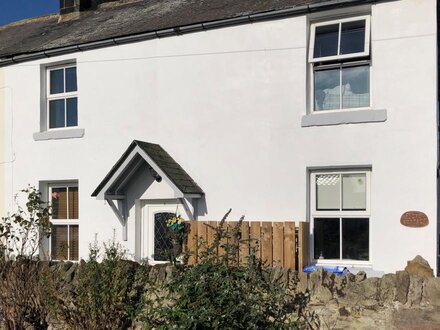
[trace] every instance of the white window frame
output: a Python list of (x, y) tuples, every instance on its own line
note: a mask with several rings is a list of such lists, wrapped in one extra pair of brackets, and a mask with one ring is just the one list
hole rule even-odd
[[(53, 226), (78, 226), (78, 242), (80, 236), (79, 219), (54, 219), (50, 216), (50, 220)], [(54, 188), (78, 188), (78, 199), (79, 197), (79, 183), (70, 182), (68, 183), (63, 183), (49, 184), (48, 189), (48, 200), (50, 204), (52, 200), (52, 192)], [(70, 244), (67, 248), (67, 252), (68, 258), (64, 261), (75, 261), (73, 262), (79, 261), (80, 257), (80, 249), (78, 243), (78, 260), (72, 260), (70, 257)], [(52, 259), (52, 237), (49, 237), (49, 257), (51, 260), (60, 261), (56, 259)], [(67, 217), (69, 214), (69, 200), (67, 194)], [(68, 228), (68, 234), (67, 241), (70, 242), (70, 228)], [(78, 217), (80, 212), (78, 204)]]
[[(310, 173), (310, 220), (311, 246), (312, 262), (319, 265), (354, 265), (367, 266), (371, 265), (371, 194), (371, 169), (360, 169), (358, 170), (348, 170), (314, 171)], [(342, 186), (340, 190), (340, 210), (332, 211), (321, 211), (316, 209), (316, 177), (320, 175), (334, 175), (336, 174), (342, 175), (357, 174), (365, 174), (366, 180), (366, 209), (357, 211), (355, 210), (342, 211)], [(342, 259), (342, 218), (364, 218), (369, 220), (369, 261), (362, 260)], [(332, 218), (339, 219), (339, 235), (340, 239), (339, 254), (340, 258), (336, 259), (315, 259), (314, 252), (314, 220), (320, 218)]]
[[(365, 110), (371, 110), (372, 108), (373, 97), (372, 88), (372, 71), (373, 71), (370, 52), (371, 24), (371, 19), (370, 15), (363, 15), (354, 17), (314, 23), (311, 24), (310, 34), (309, 55), (309, 72), (311, 79), (309, 79), (309, 92), (310, 102), (309, 113), (316, 114)], [(317, 110), (315, 103), (315, 71), (336, 68), (340, 67), (340, 75), (342, 75), (342, 68), (350, 66), (360, 66), (362, 65), (369, 65), (369, 73), (370, 77), (369, 82), (369, 105), (364, 107), (359, 107), (343, 108), (342, 79), (340, 76), (340, 91), (339, 95), (340, 99), (340, 108), (324, 110)], [(338, 53), (340, 50), (341, 28), (341, 24), (347, 22), (358, 21), (361, 20), (366, 20), (365, 31), (364, 52), (316, 58), (313, 58), (314, 52), (314, 47), (316, 31), (317, 27), (329, 25), (339, 24)], [(367, 59), (363, 59), (360, 57), (370, 57)]]
[[(65, 91), (66, 78), (65, 71), (69, 68), (75, 68), (77, 73), (77, 63), (68, 64), (48, 67), (46, 69), (46, 126), (48, 131), (52, 131), (70, 129), (79, 127), (79, 116), (77, 111), (77, 126), (67, 126), (67, 99), (70, 98), (76, 97), (78, 102), (78, 78), (77, 81), (77, 90), (73, 92), (68, 92), (53, 94), (50, 93), (50, 82), (51, 84), (50, 75), (51, 71), (63, 69), (64, 71), (64, 78), (63, 82)], [(65, 118), (64, 127), (50, 128), (50, 108), (49, 106), (50, 102), (55, 100), (64, 100), (65, 104)]]
[[(309, 62), (312, 63), (327, 61), (341, 60), (354, 58), (361, 57), (365, 57), (370, 55), (370, 29), (371, 19), (369, 15), (365, 15), (363, 16), (359, 16), (316, 23), (311, 24), (310, 38), (309, 53)], [(360, 21), (361, 20), (366, 20), (365, 28), (364, 52), (353, 53), (349, 54), (329, 56), (324, 57), (314, 58), (314, 54), (316, 31), (317, 27), (339, 24), (338, 43), (338, 53), (340, 52), (341, 36), (341, 25), (344, 23), (356, 21)]]

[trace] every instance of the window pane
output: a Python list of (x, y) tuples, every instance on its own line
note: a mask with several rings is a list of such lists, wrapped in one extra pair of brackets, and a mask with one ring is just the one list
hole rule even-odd
[(64, 93), (64, 69), (58, 69), (56, 70), (51, 70), (50, 73), (50, 94)]
[(52, 259), (57, 260), (68, 260), (68, 227), (66, 226), (54, 225), (56, 226), (52, 226), (51, 237), (51, 255)]
[(317, 58), (338, 55), (338, 44), (339, 24), (335, 24), (331, 25), (321, 26), (316, 28), (315, 36), (314, 53), (314, 58)]
[(366, 174), (348, 174), (342, 176), (342, 206), (343, 210), (366, 210)]
[(328, 218), (320, 218), (318, 219), (314, 219), (314, 259), (340, 259), (340, 219)]
[(55, 219), (67, 219), (67, 188), (52, 188), (51, 202), (52, 208), (52, 218)]
[(69, 211), (68, 209), (69, 215), (69, 219), (77, 219), (79, 218), (78, 213), (78, 187), (69, 187), (68, 189), (69, 207)]
[(76, 67), (70, 67), (72, 68), (67, 68), (65, 72), (66, 76), (66, 92), (72, 92), (77, 91), (77, 82)]
[(343, 95), (342, 99), (343, 103), (343, 108), (349, 108), (368, 107), (370, 104), (370, 65), (362, 65), (364, 66), (346, 67), (342, 68), (342, 85)]
[(172, 249), (173, 245), (168, 233), (169, 230), (166, 224), (166, 220), (176, 215), (172, 213), (157, 213), (154, 217), (155, 221), (154, 226), (155, 224), (154, 235), (154, 260), (159, 261), (168, 261), (169, 251)]
[(361, 20), (359, 21), (342, 23), (341, 28), (341, 43), (340, 54), (348, 54), (355, 53), (364, 52), (365, 44), (365, 26), (366, 20)]
[(77, 110), (77, 99), (76, 97), (74, 98), (69, 98), (66, 100), (67, 106), (67, 127), (76, 126), (78, 125)]
[(337, 69), (319, 70), (314, 72), (314, 88), (315, 110), (325, 110), (340, 109), (340, 68), (335, 68)]
[(369, 219), (350, 219), (342, 219), (342, 259), (361, 260), (369, 260)]
[(79, 239), (79, 234), (78, 236), (79, 230), (79, 226), (75, 225), (70, 225), (69, 228), (70, 232), (69, 235), (69, 241), (70, 239), (69, 246), (69, 254), (70, 260), (78, 260), (78, 253), (79, 247), (78, 249), (79, 243), (78, 245)]
[(64, 127), (65, 125), (65, 101), (66, 100), (63, 99), (59, 100), (53, 100), (49, 102), (49, 128), (55, 128)]
[(340, 174), (332, 174), (328, 175), (316, 175), (316, 210), (340, 210)]

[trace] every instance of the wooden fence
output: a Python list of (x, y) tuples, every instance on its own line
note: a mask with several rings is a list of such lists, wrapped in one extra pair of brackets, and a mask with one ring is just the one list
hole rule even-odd
[[(309, 261), (309, 222), (273, 222), (243, 221), (241, 224), (241, 234), (239, 254), (239, 258), (240, 262), (245, 262), (252, 248), (258, 243), (258, 254), (268, 267), (277, 267), (288, 268), (294, 270), (301, 270)], [(190, 231), (188, 237), (187, 247), (191, 255), (189, 262), (191, 265), (197, 263), (198, 255), (203, 247), (199, 243), (200, 238), (209, 244), (213, 244), (215, 237), (215, 228), (219, 225), (219, 221), (190, 221)], [(225, 224), (225, 229), (229, 230), (237, 225), (238, 221), (227, 221)]]

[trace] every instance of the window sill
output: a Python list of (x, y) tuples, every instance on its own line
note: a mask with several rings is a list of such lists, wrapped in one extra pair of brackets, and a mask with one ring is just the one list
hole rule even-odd
[(68, 129), (51, 130), (49, 131), (37, 132), (33, 134), (34, 141), (51, 140), (62, 139), (81, 138), (83, 137), (85, 133), (85, 129), (81, 128), (66, 128)]
[(369, 110), (353, 110), (318, 113), (309, 114), (302, 117), (301, 123), (301, 127), (324, 126), (347, 124), (372, 123), (375, 122), (385, 122), (387, 119), (387, 109), (377, 109), (373, 110), (367, 109)]

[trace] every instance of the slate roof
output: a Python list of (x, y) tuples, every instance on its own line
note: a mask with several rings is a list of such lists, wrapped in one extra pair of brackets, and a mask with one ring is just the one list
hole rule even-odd
[(13, 23), (0, 27), (0, 59), (6, 59), (18, 55), (45, 51), (65, 47), (154, 31), (164, 29), (245, 16), (253, 14), (275, 11), (304, 6), (331, 3), (342, 6), (369, 2), (365, 0), (355, 1), (351, 0), (120, 0), (102, 4), (98, 9), (82, 12), (79, 18), (61, 20), (58, 14), (44, 16)]
[(127, 158), (136, 146), (140, 147), (156, 164), (183, 194), (204, 194), (204, 192), (182, 167), (159, 145), (136, 140), (134, 140), (118, 161), (116, 163), (95, 190), (92, 194), (92, 197), (96, 197)]

